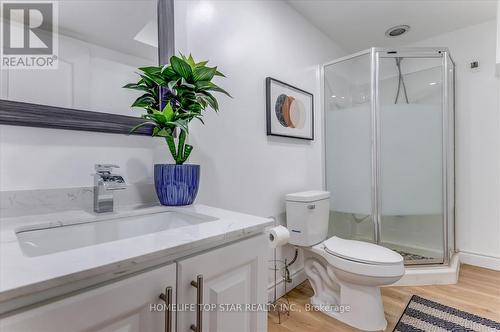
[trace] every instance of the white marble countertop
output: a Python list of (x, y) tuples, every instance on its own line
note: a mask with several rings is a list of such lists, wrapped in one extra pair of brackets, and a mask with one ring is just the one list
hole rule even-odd
[[(104, 215), (98, 215), (83, 211), (72, 211), (40, 215), (0, 219), (0, 304), (10, 301), (18, 301), (13, 307), (18, 307), (43, 300), (50, 296), (59, 295), (143, 269), (170, 261), (213, 247), (263, 232), (264, 228), (273, 224), (271, 219), (253, 216), (201, 205), (195, 205), (187, 207), (171, 207), (157, 206), (146, 208), (134, 208)], [(17, 239), (16, 231), (35, 225), (53, 223), (59, 225), (121, 217), (160, 212), (164, 211), (181, 211), (197, 213), (219, 218), (215, 221), (211, 221), (105, 243), (33, 257), (24, 256)], [(0, 312), (5, 312), (7, 307), (3, 307)], [(61, 291), (53, 291), (61, 287)], [(19, 298), (25, 298), (20, 303)], [(30, 296), (34, 299), (26, 300)]]

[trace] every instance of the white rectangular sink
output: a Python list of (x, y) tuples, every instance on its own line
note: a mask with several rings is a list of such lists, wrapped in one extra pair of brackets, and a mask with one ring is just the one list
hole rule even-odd
[(73, 224), (62, 224), (55, 226), (34, 226), (27, 229), (18, 230), (16, 233), (20, 246), (24, 255), (31, 257), (44, 255), (118, 240), (184, 227), (217, 220), (217, 218), (199, 214), (188, 214), (180, 212), (167, 211), (162, 212), (133, 216), (117, 218), (117, 217), (95, 221)]

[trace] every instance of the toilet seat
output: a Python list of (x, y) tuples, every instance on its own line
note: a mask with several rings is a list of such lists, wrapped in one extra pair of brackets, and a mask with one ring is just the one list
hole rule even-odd
[(347, 240), (334, 236), (322, 242), (327, 252), (338, 257), (356, 262), (367, 264), (382, 265), (388, 265), (401, 264), (403, 260), (402, 256), (395, 252), (387, 248), (371, 243), (354, 240)]
[(370, 243), (353, 240), (345, 240), (335, 236), (311, 248), (312, 251), (322, 256), (328, 263), (337, 268), (344, 271), (362, 276), (379, 277), (386, 277), (390, 278), (404, 275), (404, 266), (402, 256), (386, 248)]

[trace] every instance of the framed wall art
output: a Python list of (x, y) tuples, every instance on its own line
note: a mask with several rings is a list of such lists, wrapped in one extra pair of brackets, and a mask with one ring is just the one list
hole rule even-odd
[(297, 138), (301, 139), (314, 140), (314, 117), (313, 94), (273, 78), (267, 76), (266, 81), (266, 95), (267, 135)]

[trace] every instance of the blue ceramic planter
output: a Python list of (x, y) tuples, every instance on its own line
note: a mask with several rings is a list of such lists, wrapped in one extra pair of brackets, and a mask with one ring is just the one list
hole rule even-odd
[(182, 165), (168, 164), (154, 164), (154, 176), (156, 193), (162, 205), (173, 206), (178, 206), (189, 205), (193, 203), (197, 194), (199, 185), (200, 165), (186, 164)]

